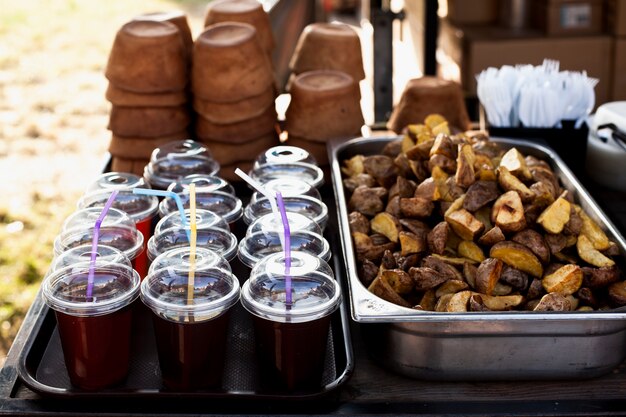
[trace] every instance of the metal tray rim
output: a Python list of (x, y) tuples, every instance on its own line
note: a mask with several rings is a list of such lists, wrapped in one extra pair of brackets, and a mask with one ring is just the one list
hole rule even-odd
[[(350, 301), (351, 314), (354, 321), (361, 323), (422, 322), (426, 321), (436, 323), (495, 321), (516, 321), (521, 322), (548, 321), (553, 322), (567, 320), (565, 321), (626, 320), (626, 307), (607, 311), (546, 313), (534, 312), (505, 312), (440, 313), (419, 311), (399, 306), (384, 300), (372, 294), (363, 286), (358, 278), (356, 264), (347, 216), (348, 212), (342, 180), (341, 163), (338, 157), (343, 150), (361, 142), (370, 141), (389, 142), (403, 137), (399, 135), (377, 135), (369, 137), (359, 137), (346, 141), (331, 141), (329, 149), (333, 187), (335, 194), (338, 223), (347, 278)], [(533, 148), (551, 158), (592, 209), (621, 248), (622, 252), (626, 254), (626, 240), (559, 156), (551, 149), (540, 144), (511, 138), (491, 137), (490, 140), (501, 143), (516, 146)]]

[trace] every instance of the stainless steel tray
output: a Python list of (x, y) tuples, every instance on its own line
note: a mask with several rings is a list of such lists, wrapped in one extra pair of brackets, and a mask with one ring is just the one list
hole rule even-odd
[[(626, 355), (626, 310), (622, 308), (608, 311), (547, 313), (531, 312), (439, 313), (413, 310), (390, 303), (370, 293), (358, 278), (355, 253), (349, 230), (347, 202), (342, 182), (341, 162), (357, 154), (369, 155), (379, 153), (387, 142), (400, 138), (397, 135), (354, 139), (343, 143), (334, 142), (329, 149), (341, 240), (347, 275), (352, 319), (363, 324), (362, 330), (371, 355), (391, 369), (411, 377), (446, 380), (525, 379), (556, 379), (569, 377), (590, 378), (609, 372), (622, 362)], [(523, 153), (535, 156), (549, 163), (565, 188), (572, 192), (575, 199), (588, 214), (601, 225), (607, 234), (620, 248), (622, 258), (626, 256), (626, 241), (561, 159), (549, 148), (527, 141), (502, 138), (491, 138), (505, 149), (515, 147)]]

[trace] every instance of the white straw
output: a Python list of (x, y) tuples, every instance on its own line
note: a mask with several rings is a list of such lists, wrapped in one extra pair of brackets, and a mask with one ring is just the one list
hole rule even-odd
[[(264, 189), (262, 185), (245, 173), (239, 168), (235, 168), (235, 173), (245, 181), (253, 188), (267, 198), (270, 204), (272, 210), (274, 214), (278, 225), (282, 225), (282, 218), (277, 205), (276, 201), (276, 197), (271, 195), (268, 191)], [(279, 231), (279, 236), (281, 244), (283, 251), (285, 250), (285, 246), (284, 235)]]

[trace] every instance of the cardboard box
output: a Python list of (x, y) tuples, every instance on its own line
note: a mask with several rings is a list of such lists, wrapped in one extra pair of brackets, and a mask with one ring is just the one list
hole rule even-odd
[(470, 1), (466, 0), (447, 0), (447, 18), (456, 24), (475, 25), (489, 25), (495, 23), (498, 18), (498, 0), (474, 0)]
[(612, 88), (611, 101), (617, 101), (626, 100), (626, 38), (616, 38), (614, 43), (613, 68), (612, 75), (613, 73)]
[(608, 0), (607, 5), (607, 26), (610, 33), (617, 36), (626, 36), (626, 0)]
[(604, 12), (604, 5), (603, 0), (535, 0), (533, 7), (533, 22), (536, 27), (542, 30), (549, 36), (592, 35), (600, 34), (603, 32)]
[(598, 78), (599, 82), (595, 89), (596, 97), (596, 106), (610, 100), (611, 86), (613, 39), (609, 36), (598, 36), (546, 38), (539, 30), (515, 31), (494, 27), (479, 28), (454, 26), (444, 19), (441, 23), (438, 46), (439, 76), (459, 82), (469, 95), (476, 95), (476, 75), (488, 67), (500, 67), (504, 65), (529, 64), (540, 65), (546, 57), (560, 61), (561, 70), (581, 71), (586, 70), (589, 76)]

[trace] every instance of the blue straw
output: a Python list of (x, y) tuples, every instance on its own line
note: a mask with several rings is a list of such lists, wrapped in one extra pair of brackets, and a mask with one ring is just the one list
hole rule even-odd
[(191, 242), (191, 233), (187, 222), (185, 210), (179, 195), (171, 191), (164, 191), (152, 189), (138, 188), (133, 188), (133, 193), (136, 194), (153, 196), (164, 197), (168, 197), (173, 198), (177, 206), (179, 213), (181, 217), (181, 221), (186, 233), (189, 242)]

